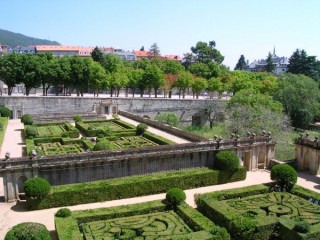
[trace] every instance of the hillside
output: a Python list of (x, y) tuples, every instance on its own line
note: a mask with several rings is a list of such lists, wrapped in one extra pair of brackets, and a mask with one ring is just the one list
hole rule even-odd
[(21, 46), (40, 45), (61, 45), (58, 42), (35, 38), (27, 36), (17, 33), (12, 32), (5, 30), (0, 29), (0, 44), (6, 45), (10, 47)]

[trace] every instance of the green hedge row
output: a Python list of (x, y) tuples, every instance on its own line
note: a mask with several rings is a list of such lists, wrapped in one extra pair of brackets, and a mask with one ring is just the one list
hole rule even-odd
[(315, 225), (312, 225), (308, 233), (299, 233), (294, 230), (295, 224), (296, 222), (284, 217), (282, 217), (278, 220), (280, 220), (279, 229), (279, 235), (281, 236), (285, 236), (285, 239), (296, 240), (319, 240), (320, 238), (319, 224)]
[(126, 122), (119, 119), (113, 119), (112, 121), (117, 124), (127, 129), (136, 129), (136, 126), (135, 126), (131, 124)]
[(0, 123), (2, 124), (2, 128), (0, 130), (0, 148), (2, 145), (4, 137), (8, 122), (8, 118), (6, 117), (0, 117)]
[(226, 183), (228, 182), (244, 180), (246, 177), (246, 169), (242, 168), (232, 173), (223, 171), (213, 170), (205, 168), (193, 169), (178, 171), (172, 171), (164, 173), (159, 173), (147, 175), (113, 179), (84, 183), (56, 186), (52, 187), (52, 193), (41, 200), (28, 199), (27, 203), (30, 209), (41, 209), (74, 205), (88, 203), (106, 201), (118, 199), (128, 198), (146, 195), (162, 193), (173, 187), (177, 187), (183, 189), (187, 189)]
[(77, 129), (81, 131), (86, 137), (93, 137), (98, 136), (101, 132), (102, 134), (102, 129), (96, 129), (88, 130), (88, 124), (85, 122), (76, 122), (75, 124)]
[(319, 200), (317, 201), (320, 202), (320, 193), (315, 192), (310, 190), (297, 185), (296, 184), (290, 192), (298, 196), (307, 200), (309, 200), (311, 198), (315, 200)]
[(152, 133), (148, 131), (147, 131), (143, 133), (143, 137), (144, 137), (160, 145), (171, 145), (176, 144), (176, 143), (172, 141), (157, 135)]
[[(82, 239), (82, 235), (79, 229), (79, 225), (90, 222), (131, 216), (166, 211), (166, 206), (162, 201), (158, 200), (149, 202), (121, 206), (108, 208), (104, 208), (81, 211), (74, 211), (70, 217), (64, 218), (55, 217), (55, 224), (58, 237), (61, 240), (78, 239)], [(222, 238), (217, 234), (212, 234), (209, 232), (217, 226), (197, 211), (186, 204), (181, 204), (178, 208), (176, 212), (194, 232), (186, 235), (172, 236), (172, 239), (199, 239), (204, 240), (208, 239), (219, 240), (226, 240), (230, 239), (230, 235), (223, 235), (227, 237)]]

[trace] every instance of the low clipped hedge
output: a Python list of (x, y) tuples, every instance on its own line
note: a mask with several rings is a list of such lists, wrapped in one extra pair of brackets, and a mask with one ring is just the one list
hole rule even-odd
[(176, 144), (176, 143), (172, 141), (157, 135), (152, 133), (148, 131), (147, 131), (143, 133), (143, 137), (144, 137), (156, 143), (156, 144), (163, 145), (171, 145)]
[(21, 223), (15, 226), (8, 232), (7, 233), (5, 237), (5, 240), (51, 240), (50, 232), (47, 229), (44, 225), (39, 223), (25, 222), (26, 223)]
[(131, 124), (126, 122), (119, 119), (113, 119), (112, 121), (117, 124), (127, 129), (136, 129), (136, 128), (135, 126)]
[(26, 125), (32, 125), (34, 121), (32, 115), (28, 114), (24, 114), (21, 118), (21, 122), (25, 124)]
[(1, 117), (5, 117), (9, 118), (11, 115), (11, 110), (9, 108), (5, 107), (1, 107), (0, 110), (0, 115)]
[[(166, 206), (160, 199), (155, 201), (114, 207), (80, 211), (74, 211), (70, 217), (64, 218), (55, 217), (55, 224), (59, 240), (82, 239), (82, 235), (79, 229), (81, 229), (81, 224), (91, 222), (138, 215), (147, 214), (157, 212), (162, 212), (166, 211)], [(181, 239), (222, 240), (229, 240), (230, 236), (224, 229), (217, 226), (207, 218), (197, 211), (183, 202), (175, 211), (194, 232), (187, 235), (180, 235), (172, 239)]]
[(8, 118), (4, 117), (0, 117), (0, 123), (2, 124), (2, 128), (0, 128), (0, 148), (2, 145), (4, 137), (8, 122)]
[(118, 199), (129, 198), (153, 194), (163, 193), (174, 187), (183, 189), (187, 189), (213, 185), (236, 181), (244, 180), (246, 177), (246, 169), (242, 168), (232, 173), (230, 172), (214, 170), (206, 168), (199, 169), (193, 169), (178, 171), (172, 171), (164, 173), (159, 173), (141, 176), (137, 176), (113, 179), (92, 182), (57, 186), (52, 187), (52, 192), (43, 199), (41, 200), (28, 199), (27, 204), (30, 209), (43, 209), (47, 208), (68, 206), (95, 202), (108, 201)]

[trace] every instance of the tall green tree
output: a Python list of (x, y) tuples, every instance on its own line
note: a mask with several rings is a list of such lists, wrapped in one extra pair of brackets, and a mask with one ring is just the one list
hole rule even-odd
[(12, 95), (13, 87), (14, 89), (15, 85), (21, 83), (21, 80), (19, 76), (22, 74), (20, 64), (21, 55), (15, 53), (11, 53), (3, 56), (0, 59), (0, 78), (8, 87), (8, 96)]
[(241, 55), (234, 69), (235, 70), (246, 70), (244, 69), (248, 66), (247, 65), (244, 55)]
[(191, 65), (188, 70), (194, 75), (198, 77), (203, 77), (201, 78), (209, 79), (211, 76), (211, 72), (209, 67), (208, 64), (203, 63), (199, 62)]
[(279, 82), (277, 88), (273, 94), (274, 98), (279, 101), (283, 104), (284, 110), (289, 116), (291, 120), (294, 127), (304, 128), (308, 126), (312, 121), (314, 117), (319, 111), (319, 91), (318, 84), (312, 79), (306, 76), (302, 75), (298, 75), (289, 73), (279, 75)]
[(149, 52), (152, 57), (156, 57), (160, 55), (160, 49), (157, 44), (158, 43), (153, 43), (150, 48), (149, 51)]
[(266, 67), (266, 71), (270, 73), (275, 69), (275, 66), (273, 62), (271, 53), (269, 51), (269, 53), (266, 60), (267, 64)]
[(90, 89), (93, 89), (94, 97), (99, 95), (99, 90), (101, 90), (106, 89), (109, 85), (109, 84), (106, 72), (104, 68), (97, 62), (91, 62), (90, 69), (91, 67), (90, 75), (88, 83)]
[(71, 69), (70, 74), (71, 72), (72, 86), (76, 89), (77, 95), (78, 96), (83, 96), (85, 91), (88, 89), (88, 81), (90, 77), (91, 71), (91, 67), (90, 69), (92, 59), (90, 58), (81, 58), (78, 56), (74, 56), (70, 57), (70, 65)]
[(187, 89), (191, 87), (193, 82), (193, 76), (190, 72), (186, 71), (179, 73), (176, 80), (175, 85), (178, 88), (179, 92), (179, 98), (181, 97), (181, 93), (182, 93), (182, 97), (185, 98), (185, 94)]
[(161, 86), (162, 87), (164, 84), (164, 75), (160, 68), (154, 64), (151, 64), (147, 66), (143, 76), (144, 81), (146, 85), (149, 90), (149, 97), (151, 94), (151, 90), (153, 87), (155, 95), (156, 99), (157, 97), (157, 93)]
[(207, 83), (207, 89), (212, 92), (218, 92), (219, 96), (220, 99), (220, 97), (222, 92), (224, 91), (223, 84), (220, 80), (220, 79), (213, 77), (209, 79)]
[(194, 78), (194, 80), (192, 84), (193, 98), (196, 96), (197, 100), (198, 99), (201, 92), (202, 91), (207, 88), (207, 80), (203, 78), (199, 77), (195, 77), (197, 78)]
[(214, 41), (209, 42), (209, 45), (208, 43), (199, 41), (196, 45), (191, 47), (191, 50), (194, 55), (196, 61), (202, 63), (216, 62), (216, 63), (220, 64), (223, 62), (224, 58), (221, 54), (215, 47), (216, 45)]
[(25, 86), (25, 91), (26, 96), (28, 96), (32, 88), (36, 88), (40, 86), (41, 84), (41, 76), (42, 78), (41, 71), (41, 65), (40, 58), (36, 56), (27, 54), (25, 55), (21, 55), (20, 59), (21, 77), (20, 75), (21, 82), (23, 82)]
[(315, 56), (308, 56), (305, 50), (301, 50), (297, 49), (292, 55), (289, 59), (288, 71), (289, 73), (298, 74), (302, 74), (311, 78), (315, 80), (319, 80), (320, 76), (320, 74), (319, 61), (317, 61)]
[(102, 51), (96, 46), (92, 52), (91, 51), (91, 56), (94, 61), (99, 63), (102, 64), (103, 64), (104, 59)]

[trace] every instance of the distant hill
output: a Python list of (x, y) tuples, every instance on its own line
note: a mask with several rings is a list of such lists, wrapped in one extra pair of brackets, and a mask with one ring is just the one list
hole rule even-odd
[(60, 45), (60, 43), (53, 41), (35, 38), (27, 36), (17, 33), (12, 32), (5, 30), (0, 29), (0, 44), (6, 45), (10, 47), (22, 46), (39, 45)]

